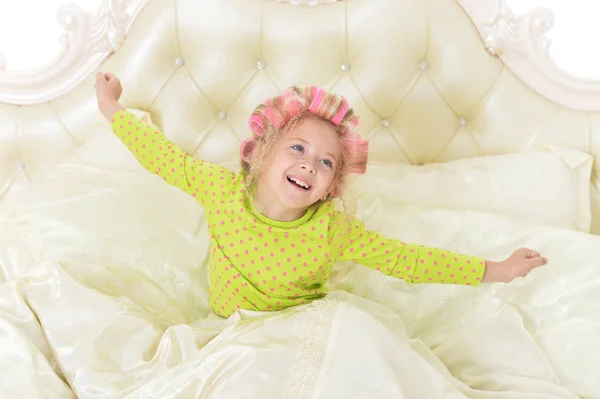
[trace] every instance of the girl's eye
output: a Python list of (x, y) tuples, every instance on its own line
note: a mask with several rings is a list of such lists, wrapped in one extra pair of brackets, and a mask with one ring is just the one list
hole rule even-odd
[(304, 151), (304, 147), (301, 145), (293, 145), (291, 148), (297, 151), (303, 152)]
[(327, 159), (324, 159), (323, 161), (322, 159), (322, 163), (331, 168), (333, 165), (331, 161)]

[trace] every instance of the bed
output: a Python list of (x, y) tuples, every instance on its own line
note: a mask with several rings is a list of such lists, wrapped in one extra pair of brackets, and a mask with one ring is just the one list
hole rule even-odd
[[(549, 57), (546, 33), (554, 21), (551, 12), (542, 8), (515, 16), (503, 0), (296, 0), (133, 0), (124, 2), (105, 1), (94, 14), (69, 5), (58, 15), (66, 33), (64, 54), (46, 68), (21, 74), (0, 71), (0, 398), (349, 398), (600, 399), (600, 205), (597, 156), (600, 139), (600, 84), (565, 74)], [(550, 259), (548, 265), (510, 283), (475, 287), (419, 284), (413, 286), (352, 263), (337, 263), (326, 298), (273, 314), (241, 311), (225, 320), (212, 314), (208, 300), (208, 238), (203, 211), (192, 198), (142, 169), (113, 135), (95, 104), (93, 72), (114, 72), (124, 84), (122, 105), (165, 132), (172, 141), (197, 157), (238, 169), (239, 143), (250, 134), (246, 121), (254, 106), (291, 84), (316, 84), (345, 95), (361, 117), (360, 133), (370, 141), (369, 172), (350, 181), (349, 203), (368, 226), (392, 237), (501, 261), (520, 246), (535, 248)]]

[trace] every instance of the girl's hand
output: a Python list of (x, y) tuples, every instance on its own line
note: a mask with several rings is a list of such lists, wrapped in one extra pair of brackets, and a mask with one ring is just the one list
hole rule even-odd
[(482, 282), (510, 282), (516, 278), (527, 276), (533, 269), (544, 265), (548, 263), (547, 258), (541, 256), (537, 251), (526, 248), (520, 248), (514, 252), (509, 258), (502, 262), (496, 262), (486, 261), (486, 270), (483, 277)]
[(107, 103), (118, 102), (119, 99), (122, 93), (122, 89), (121, 84), (119, 80), (114, 74), (110, 73), (104, 74), (99, 71), (96, 75), (95, 87), (98, 103)]
[(95, 90), (99, 109), (110, 122), (113, 116), (118, 110), (123, 109), (118, 102), (119, 99), (122, 93), (122, 87), (118, 78), (113, 73), (106, 73), (106, 74), (98, 72), (96, 75)]

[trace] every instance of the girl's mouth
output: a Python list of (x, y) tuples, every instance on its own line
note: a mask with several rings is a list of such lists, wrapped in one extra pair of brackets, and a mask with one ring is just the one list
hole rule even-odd
[(293, 177), (287, 176), (287, 180), (292, 184), (307, 191), (310, 190), (311, 186), (305, 182), (295, 177)]

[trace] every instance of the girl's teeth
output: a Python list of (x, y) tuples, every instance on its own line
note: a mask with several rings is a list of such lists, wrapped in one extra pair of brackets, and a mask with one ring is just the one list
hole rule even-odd
[(289, 180), (293, 182), (297, 185), (305, 189), (308, 189), (308, 185), (302, 182), (301, 182), (294, 178), (288, 178)]

